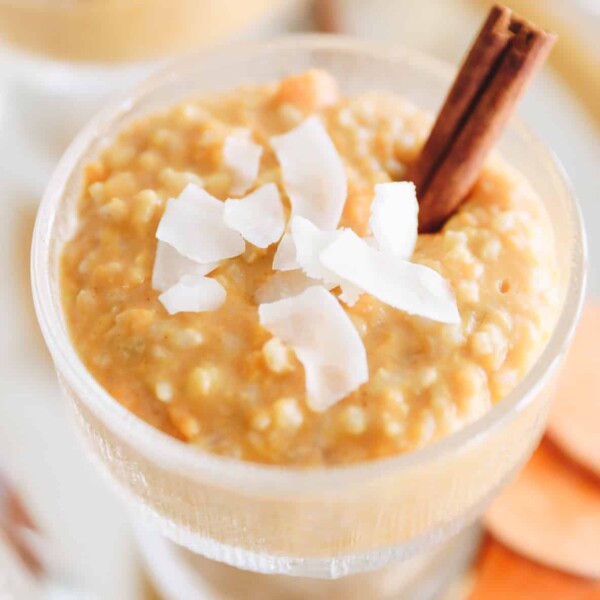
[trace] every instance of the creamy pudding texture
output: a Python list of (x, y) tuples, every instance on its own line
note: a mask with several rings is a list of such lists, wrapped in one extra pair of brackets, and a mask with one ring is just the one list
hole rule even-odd
[(177, 196), (192, 182), (222, 201), (231, 195), (232, 175), (223, 158), (224, 140), (242, 128), (250, 130), (252, 140), (263, 147), (258, 177), (251, 190), (274, 181), (290, 213), (280, 168), (269, 139), (297, 127), (307, 116), (320, 116), (346, 168), (348, 194), (340, 225), (368, 236), (370, 208), (375, 184), (406, 179), (431, 126), (431, 117), (402, 99), (374, 91), (343, 98), (329, 75), (314, 71), (273, 83), (196, 99), (129, 124), (94, 163), (88, 165), (79, 210), (79, 226), (62, 255), (63, 304), (75, 349), (90, 372), (118, 402), (147, 422), (169, 434), (211, 452), (256, 462), (300, 466), (318, 466), (354, 463), (411, 451), (449, 434), (483, 415), (515, 386), (536, 359), (552, 332), (560, 301), (557, 264), (551, 227), (543, 205), (521, 174), (494, 155), (468, 199), (438, 234), (419, 235), (412, 261), (434, 269), (450, 283), (456, 295), (461, 324), (445, 324), (401, 312), (364, 293), (354, 306), (342, 305), (362, 339), (368, 357), (369, 381), (324, 412), (315, 412), (307, 406), (304, 369), (293, 352), (260, 325), (255, 292), (273, 273), (272, 264), (277, 243), (263, 249), (247, 244), (243, 255), (225, 261), (212, 275), (227, 291), (226, 303), (213, 312), (168, 314), (151, 284), (157, 242), (155, 234), (167, 200)]

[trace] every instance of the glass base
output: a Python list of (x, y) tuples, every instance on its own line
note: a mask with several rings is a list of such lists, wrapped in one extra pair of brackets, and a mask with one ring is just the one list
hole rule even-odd
[(470, 566), (480, 542), (480, 530), (478, 526), (472, 526), (443, 544), (408, 560), (392, 563), (379, 570), (352, 575), (334, 580), (327, 580), (281, 575), (261, 574), (243, 570), (205, 558), (175, 544), (166, 538), (136, 522), (135, 531), (140, 553), (149, 576), (158, 591), (165, 600), (273, 600), (361, 600), (365, 598), (372, 600), (432, 600), (439, 597), (449, 585)]

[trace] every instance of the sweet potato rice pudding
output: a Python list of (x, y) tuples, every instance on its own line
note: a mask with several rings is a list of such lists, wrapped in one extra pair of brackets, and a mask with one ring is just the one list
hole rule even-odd
[(328, 73), (312, 71), (277, 82), (192, 100), (130, 124), (86, 171), (77, 230), (62, 254), (63, 303), (75, 349), (93, 376), (123, 406), (160, 430), (211, 452), (261, 463), (308, 466), (354, 463), (410, 451), (447, 435), (480, 417), (519, 382), (541, 351), (552, 331), (559, 304), (558, 273), (551, 229), (543, 205), (522, 176), (496, 156), (489, 160), (473, 192), (439, 233), (417, 236), (417, 204), (413, 185), (405, 181), (431, 127), (431, 118), (404, 100), (374, 91), (343, 98)]

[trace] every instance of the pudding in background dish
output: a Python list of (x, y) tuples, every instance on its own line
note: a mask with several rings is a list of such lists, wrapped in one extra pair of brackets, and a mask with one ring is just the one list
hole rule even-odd
[(24, 50), (60, 60), (101, 62), (118, 61), (132, 61), (153, 59), (210, 45), (248, 26), (282, 4), (282, 0), (220, 0), (216, 2), (209, 0), (72, 0), (67, 2), (51, 0), (9, 0), (0, 3), (0, 38)]
[[(323, 128), (315, 158), (304, 154), (293, 164), (318, 162), (322, 152), (325, 166), (342, 164), (344, 195), (338, 223), (316, 228), (324, 236), (353, 231), (362, 246), (381, 256), (385, 248), (373, 230), (372, 199), (386, 188), (375, 186), (405, 179), (426, 138), (432, 119), (403, 99), (375, 91), (343, 98), (328, 73), (312, 71), (273, 83), (190, 99), (183, 104), (129, 123), (86, 170), (77, 231), (63, 249), (62, 266), (63, 303), (73, 343), (83, 363), (101, 385), (127, 409), (168, 434), (215, 453), (254, 462), (300, 466), (321, 466), (355, 463), (411, 451), (446, 436), (479, 418), (516, 386), (539, 355), (552, 332), (561, 300), (553, 236), (544, 206), (522, 175), (495, 155), (488, 163), (471, 195), (439, 233), (418, 236), (412, 255), (395, 259), (395, 264), (408, 263), (449, 290), (459, 318), (432, 318), (401, 308), (357, 273), (352, 302), (344, 298), (344, 283), (352, 273), (331, 281), (330, 264), (293, 265), (274, 270), (274, 256), (290, 238), (299, 244), (293, 217), (301, 216), (297, 197), (308, 180), (294, 181), (277, 140), (287, 139), (290, 156), (302, 150), (302, 133), (317, 121)], [(243, 246), (207, 271), (184, 275), (223, 296), (209, 308), (179, 311), (165, 297), (180, 299), (178, 281), (156, 287), (158, 233), (168, 205), (175, 209), (192, 192), (199, 201), (239, 202), (275, 183), (287, 227), (284, 237), (262, 247), (249, 242), (250, 234), (242, 230)], [(351, 327), (366, 355), (366, 378), (325, 408), (308, 394), (312, 372), (322, 375), (328, 364), (313, 365), (300, 348), (273, 335), (258, 309), (306, 293), (311, 286), (322, 290)], [(259, 149), (255, 176), (241, 193), (234, 193), (247, 162), (227, 158), (230, 145)], [(398, 223), (398, 234), (411, 236), (410, 223)], [(274, 276), (285, 284), (268, 287)]]

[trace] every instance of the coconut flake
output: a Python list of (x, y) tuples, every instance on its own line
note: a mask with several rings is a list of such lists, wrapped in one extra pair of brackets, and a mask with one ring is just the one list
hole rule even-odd
[(289, 271), (299, 269), (300, 265), (296, 258), (296, 249), (292, 233), (291, 231), (286, 231), (280, 241), (274, 256), (272, 266), (273, 270), (282, 271)]
[(215, 279), (193, 275), (184, 275), (177, 284), (171, 287), (165, 292), (158, 297), (160, 301), (171, 315), (181, 312), (203, 312), (216, 310), (224, 303), (226, 296), (226, 292), (223, 286)]
[(320, 258), (322, 251), (337, 239), (343, 233), (343, 229), (331, 231), (321, 230), (308, 220), (299, 216), (292, 218), (292, 230), (296, 252), (296, 259), (308, 277), (319, 280), (328, 290), (340, 285), (341, 293), (338, 298), (349, 306), (355, 305), (362, 293), (361, 289), (342, 278), (336, 273), (325, 267)]
[(304, 120), (299, 126), (285, 134), (271, 138), (271, 143), (281, 166), (284, 185), (292, 206), (292, 215), (305, 217), (322, 229), (335, 229), (338, 225), (347, 196), (347, 180), (344, 166), (335, 146), (322, 123), (315, 115)]
[(418, 212), (419, 208), (414, 182), (393, 182), (375, 185), (375, 194), (371, 207), (370, 226), (380, 250), (393, 255), (399, 258), (408, 260), (413, 254), (418, 235)]
[(460, 323), (460, 317), (453, 292), (449, 284), (436, 271), (422, 265), (410, 263), (371, 247), (350, 230), (345, 230), (342, 235), (321, 253), (321, 260), (325, 267), (383, 302), (400, 310), (446, 323)]
[(274, 183), (270, 183), (261, 187), (241, 200), (228, 199), (225, 203), (224, 214), (224, 221), (227, 226), (239, 232), (247, 241), (260, 248), (265, 248), (280, 239), (285, 228), (285, 216), (278, 189)]
[(319, 286), (307, 288), (299, 295), (259, 306), (259, 318), (262, 326), (293, 349), (305, 369), (307, 404), (313, 411), (322, 412), (341, 400), (368, 380), (368, 369), (366, 352), (362, 341), (351, 320), (332, 294)]
[(292, 217), (291, 227), (296, 253), (296, 258), (297, 262), (308, 276), (314, 278), (319, 279), (327, 284), (339, 285), (341, 282), (339, 276), (323, 266), (320, 260), (320, 253), (341, 235), (344, 230), (336, 230), (330, 231), (322, 230), (306, 218), (299, 216)]
[(240, 234), (226, 226), (223, 220), (224, 203), (215, 198), (202, 189), (193, 184), (189, 184), (183, 191), (177, 199), (169, 199), (164, 213), (158, 227), (156, 235), (158, 239), (171, 245), (182, 255), (200, 263), (209, 263), (237, 256), (243, 253), (245, 249), (245, 242)]
[(205, 263), (205, 264), (194, 261), (182, 255), (174, 248), (168, 244), (159, 240), (156, 251), (152, 277), (152, 288), (158, 291), (163, 292), (174, 285), (185, 275), (193, 275), (202, 276), (207, 275), (219, 266), (220, 262)]
[(259, 304), (268, 303), (298, 295), (310, 287), (320, 285), (320, 281), (309, 277), (300, 269), (276, 272), (271, 276), (256, 290), (255, 297), (255, 301)]
[(252, 142), (250, 138), (250, 131), (244, 130), (235, 135), (231, 135), (226, 138), (223, 148), (223, 155), (225, 164), (230, 168), (233, 176), (233, 182), (231, 188), (231, 195), (244, 195), (250, 187), (254, 184), (258, 175), (262, 150), (261, 146)]

